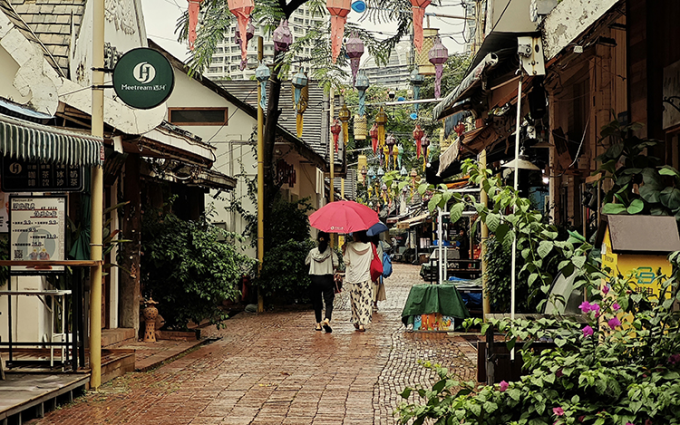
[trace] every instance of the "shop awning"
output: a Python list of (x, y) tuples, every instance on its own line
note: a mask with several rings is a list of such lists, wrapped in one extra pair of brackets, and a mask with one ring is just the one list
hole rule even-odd
[(426, 221), (430, 216), (429, 212), (428, 212), (406, 220), (398, 222), (397, 224), (397, 228), (400, 229), (407, 229), (413, 226), (417, 225)]
[(99, 166), (103, 164), (102, 151), (103, 143), (101, 138), (97, 138), (89, 135), (80, 134), (22, 120), (0, 114), (0, 150), (4, 156), (29, 161), (43, 161), (60, 164), (83, 166)]

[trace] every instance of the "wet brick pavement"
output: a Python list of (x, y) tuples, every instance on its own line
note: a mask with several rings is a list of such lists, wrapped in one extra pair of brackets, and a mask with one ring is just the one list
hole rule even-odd
[(432, 383), (432, 373), (417, 364), (418, 359), (433, 361), (453, 369), (465, 379), (474, 379), (476, 352), (466, 340), (441, 333), (407, 333), (400, 320), (400, 313), (411, 286), (423, 282), (418, 275), (418, 267), (394, 263), (394, 274), (386, 280), (387, 300), (382, 303), (366, 333), (356, 333), (349, 321), (350, 315), (347, 292), (337, 297), (332, 334), (314, 331), (313, 311), (277, 312), (258, 315), (242, 313), (227, 321), (225, 330), (209, 328), (202, 335), (222, 337), (219, 341), (202, 347), (160, 368), (144, 373), (131, 373), (106, 384), (97, 392), (91, 391), (69, 406), (50, 413), (44, 419), (32, 421), (32, 425), (109, 424), (154, 424), (163, 425), (200, 424), (278, 425), (395, 424), (393, 412), (402, 399), (399, 395), (405, 386), (417, 383)]

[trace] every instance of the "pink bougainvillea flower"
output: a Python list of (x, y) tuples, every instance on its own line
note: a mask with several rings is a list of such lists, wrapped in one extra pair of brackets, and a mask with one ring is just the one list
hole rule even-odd
[(500, 382), (499, 386), (500, 386), (499, 390), (502, 392), (504, 392), (508, 389), (509, 385), (508, 382), (507, 382), (503, 380), (503, 381)]
[(617, 311), (621, 308), (619, 304), (615, 302), (614, 302), (611, 307), (613, 311)]
[(592, 303), (591, 305), (590, 303), (590, 311), (598, 312), (600, 310), (600, 306), (596, 303)]
[(673, 365), (678, 363), (679, 361), (680, 363), (680, 354), (673, 354), (668, 358), (668, 362)]
[(633, 423), (629, 422), (627, 422), (626, 425), (635, 425)]
[(605, 295), (608, 294), (608, 293), (610, 289), (608, 285), (605, 285), (601, 290)]
[(586, 313), (590, 311), (591, 310), (591, 306), (589, 302), (585, 301), (578, 307), (583, 311), (581, 312)]
[(587, 325), (582, 330), (584, 337), (587, 338), (593, 335), (594, 332), (591, 326)]
[(563, 374), (562, 369), (558, 369), (555, 374), (556, 377), (559, 378), (563, 376)]
[(585, 415), (581, 415), (583, 416), (580, 416), (577, 418), (578, 422), (583, 423), (584, 419), (585, 419)]
[(608, 321), (608, 325), (613, 329), (621, 325), (621, 324), (620, 320), (616, 317), (613, 317)]
[(556, 407), (552, 409), (554, 414), (557, 416), (563, 416), (564, 414), (564, 410), (560, 407)]

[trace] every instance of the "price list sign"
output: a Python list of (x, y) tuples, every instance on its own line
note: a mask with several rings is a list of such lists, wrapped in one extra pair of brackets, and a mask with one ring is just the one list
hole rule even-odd
[[(10, 241), (10, 261), (33, 261), (66, 260), (66, 197), (36, 197), (10, 197), (9, 221)], [(43, 274), (64, 272), (64, 266), (14, 266), (10, 269), (12, 274)]]

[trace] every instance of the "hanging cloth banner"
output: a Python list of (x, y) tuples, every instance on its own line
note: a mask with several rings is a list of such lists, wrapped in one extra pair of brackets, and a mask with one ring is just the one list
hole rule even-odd
[(188, 34), (188, 40), (190, 49), (193, 50), (195, 41), (197, 37), (196, 29), (198, 22), (198, 18), (200, 10), (200, 4), (203, 0), (188, 0), (188, 19), (189, 23)]
[(331, 16), (331, 33), (332, 63), (335, 64), (340, 53), (344, 34), (344, 29), (347, 17), (351, 9), (351, 0), (327, 0), (327, 8)]
[(254, 0), (228, 0), (228, 7), (232, 14), (237, 17), (239, 30), (241, 37), (241, 56), (242, 60), (241, 65), (243, 70), (245, 68), (244, 63), (247, 64), (247, 37), (243, 35), (247, 34), (247, 28), (250, 18), (250, 16), (254, 8)]
[(419, 53), (422, 49), (423, 43), (423, 21), (425, 13), (425, 8), (432, 3), (430, 0), (411, 0), (413, 16), (414, 38), (414, 45)]

